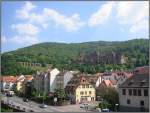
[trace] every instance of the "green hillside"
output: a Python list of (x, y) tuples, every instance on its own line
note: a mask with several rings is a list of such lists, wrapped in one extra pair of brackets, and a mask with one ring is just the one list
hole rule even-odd
[[(52, 43), (48, 42), (46, 43), (42, 43), (19, 49), (11, 52), (3, 53), (1, 58), (2, 62), (2, 69), (1, 71), (2, 75), (6, 75), (11, 74), (13, 75), (22, 73), (23, 74), (30, 74), (34, 73), (37, 69), (32, 68), (28, 67), (24, 67), (16, 62), (22, 62), (41, 63), (42, 67), (46, 67), (46, 64), (52, 64), (54, 68), (55, 67), (56, 67), (61, 70), (64, 69), (70, 70), (77, 69), (83, 72), (91, 73), (102, 72), (106, 70), (112, 70), (131, 69), (138, 66), (148, 65), (149, 61), (149, 40), (147, 39), (136, 39), (132, 40), (119, 42), (113, 42), (97, 41), (93, 42), (77, 43), (72, 43), (68, 44), (64, 43)], [(122, 57), (125, 62), (123, 64), (122, 61), (121, 63)]]

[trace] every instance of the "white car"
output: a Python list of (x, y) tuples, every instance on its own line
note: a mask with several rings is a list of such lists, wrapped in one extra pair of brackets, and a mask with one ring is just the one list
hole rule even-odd
[(83, 103), (79, 105), (81, 106), (80, 107), (81, 109), (87, 107), (89, 105), (87, 103)]
[(43, 108), (47, 108), (47, 105), (43, 104), (42, 104), (38, 107)]
[(106, 108), (107, 109), (102, 109), (102, 112), (110, 112), (110, 110)]

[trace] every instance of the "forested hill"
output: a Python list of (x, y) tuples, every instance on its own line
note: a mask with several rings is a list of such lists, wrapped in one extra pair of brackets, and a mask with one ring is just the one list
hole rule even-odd
[(2, 75), (13, 74), (31, 74), (35, 72), (36, 71), (34, 68), (24, 67), (20, 64), (17, 63), (19, 62), (40, 63), (42, 67), (46, 66), (46, 64), (51, 64), (59, 69), (64, 69), (68, 70), (77, 69), (83, 72), (90, 73), (102, 72), (105, 70), (118, 70), (125, 69), (125, 70), (133, 68), (139, 66), (148, 65), (149, 61), (149, 39), (136, 39), (132, 40), (119, 42), (113, 42), (97, 41), (93, 42), (77, 43), (72, 43), (68, 44), (64, 43), (49, 43), (51, 42), (37, 44), (27, 47), (19, 49), (18, 50), (5, 53), (3, 53), (1, 58), (2, 64)]

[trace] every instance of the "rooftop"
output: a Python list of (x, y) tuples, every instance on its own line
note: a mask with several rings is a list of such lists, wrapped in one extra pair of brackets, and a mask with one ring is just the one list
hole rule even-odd
[(134, 88), (138, 87), (143, 88), (148, 88), (149, 86), (149, 74), (136, 74), (134, 75), (128, 79), (122, 84), (121, 83), (120, 88)]

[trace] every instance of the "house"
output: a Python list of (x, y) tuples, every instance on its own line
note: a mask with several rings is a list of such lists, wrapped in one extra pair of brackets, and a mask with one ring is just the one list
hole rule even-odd
[(93, 75), (97, 77), (96, 82), (95, 86), (96, 84), (96, 88), (97, 87), (100, 85), (103, 79), (102, 76), (103, 78), (103, 73), (95, 73), (97, 74)]
[(134, 74), (131, 78), (127, 79), (124, 83), (119, 86), (119, 97), (120, 107), (120, 111), (124, 111), (128, 112), (135, 111), (133, 112), (144, 111), (149, 111), (149, 73), (143, 73), (145, 74), (139, 73), (138, 74)]
[(8, 91), (12, 90), (12, 89), (16, 82), (18, 77), (12, 76), (2, 76), (1, 79), (1, 90), (4, 91)]
[(60, 72), (57, 76), (57, 88), (65, 89), (63, 88), (65, 88), (67, 84), (71, 79), (74, 75), (74, 72), (72, 71), (64, 71)]
[(105, 80), (111, 80), (111, 81), (116, 89), (118, 88), (118, 85), (119, 87), (122, 83), (126, 82), (124, 81), (126, 80), (132, 76), (134, 74), (132, 72), (120, 71), (113, 71), (115, 72), (104, 73), (102, 77), (102, 81)]
[(101, 98), (101, 93), (103, 93), (106, 89), (107, 88), (111, 88), (109, 87), (114, 88), (114, 85), (111, 80), (103, 80), (99, 86), (97, 87), (96, 88), (96, 100), (100, 100)]
[(60, 73), (58, 69), (56, 68), (52, 69), (49, 69), (45, 72), (37, 72), (37, 73), (33, 75), (34, 79), (33, 81), (34, 87), (39, 94), (43, 94), (43, 92), (47, 94), (51, 92), (55, 92), (54, 91), (57, 87), (57, 83), (56, 76)]
[(34, 79), (32, 75), (27, 75), (26, 74), (25, 79), (22, 84), (22, 93), (25, 94), (25, 91), (27, 84), (33, 82), (33, 78)]
[(16, 87), (17, 91), (22, 92), (22, 87), (24, 79), (25, 81), (25, 76), (23, 75), (19, 75), (21, 76), (18, 76), (16, 83)]
[(57, 81), (57, 89), (64, 89), (64, 75), (65, 73), (64, 72), (60, 72), (57, 76), (56, 79), (57, 79), (56, 83)]
[(73, 76), (73, 77), (68, 83), (65, 89), (66, 93), (66, 95), (67, 93), (71, 101), (71, 102), (75, 103), (74, 102), (76, 103), (85, 102), (95, 101), (95, 85), (94, 87), (92, 83), (89, 83), (91, 82), (87, 79), (89, 78), (84, 76), (86, 75), (76, 75), (78, 76)]
[(135, 74), (137, 73), (141, 74), (140, 73), (144, 74), (142, 73), (149, 73), (149, 68), (150, 70), (149, 66), (141, 66), (143, 67), (139, 67), (135, 68), (134, 72)]

